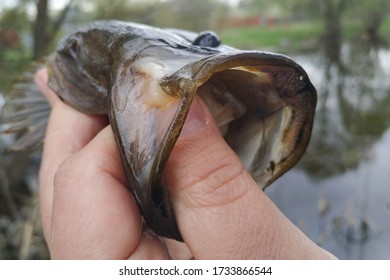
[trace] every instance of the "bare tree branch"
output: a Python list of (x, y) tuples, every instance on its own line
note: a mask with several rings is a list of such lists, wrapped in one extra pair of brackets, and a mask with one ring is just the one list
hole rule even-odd
[(64, 7), (56, 21), (54, 22), (53, 27), (50, 34), (49, 39), (50, 37), (50, 41), (54, 38), (65, 20), (68, 12), (70, 9), (73, 3), (73, 0), (69, 0), (68, 4)]
[(43, 53), (46, 47), (47, 41), (46, 31), (48, 22), (48, 1), (46, 0), (39, 0), (35, 3), (37, 3), (37, 14), (33, 32), (34, 39), (33, 54), (33, 59), (37, 59), (42, 56)]
[(37, 0), (36, 4), (37, 6), (37, 14), (33, 32), (34, 39), (33, 54), (33, 59), (38, 59), (44, 55), (50, 43), (55, 37), (57, 33), (62, 25), (71, 6), (74, 0), (69, 0), (68, 4), (64, 8), (61, 12), (57, 20), (53, 23), (51, 23), (48, 10), (49, 0)]

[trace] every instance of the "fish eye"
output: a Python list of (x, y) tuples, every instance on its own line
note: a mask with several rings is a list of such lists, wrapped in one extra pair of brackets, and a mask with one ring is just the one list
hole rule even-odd
[(194, 45), (204, 47), (210, 47), (214, 48), (218, 47), (221, 43), (221, 41), (217, 34), (211, 31), (206, 31), (202, 32), (196, 37), (192, 43), (192, 45)]

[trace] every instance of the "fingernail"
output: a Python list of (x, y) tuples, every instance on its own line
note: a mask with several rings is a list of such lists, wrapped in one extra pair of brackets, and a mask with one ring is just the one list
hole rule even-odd
[(179, 138), (185, 138), (195, 134), (205, 127), (207, 120), (207, 118), (203, 107), (200, 100), (199, 101), (199, 97), (195, 97), (192, 104), (188, 114), (181, 132)]
[(36, 73), (34, 79), (34, 81), (41, 91), (44, 91), (47, 87), (48, 80), (47, 71), (45, 68), (40, 68)]

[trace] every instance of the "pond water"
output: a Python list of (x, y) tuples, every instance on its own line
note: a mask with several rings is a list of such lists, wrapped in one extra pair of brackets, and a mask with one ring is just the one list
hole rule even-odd
[(318, 102), (314, 129), (310, 145), (300, 163), (271, 186), (266, 192), (282, 211), (293, 222), (316, 243), (325, 248), (341, 259), (390, 259), (390, 50), (374, 49), (344, 45), (341, 50), (340, 61), (329, 62), (320, 52), (315, 54), (292, 57), (305, 68), (318, 92)]

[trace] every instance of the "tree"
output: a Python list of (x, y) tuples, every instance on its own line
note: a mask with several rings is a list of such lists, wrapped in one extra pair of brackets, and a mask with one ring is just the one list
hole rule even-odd
[(49, 13), (49, 0), (38, 0), (36, 3), (37, 13), (33, 31), (34, 44), (33, 47), (33, 59), (38, 59), (46, 54), (47, 48), (55, 37), (66, 17), (66, 15), (70, 8), (73, 0), (69, 0), (68, 4), (62, 10), (56, 20), (51, 20)]
[(328, 58), (331, 63), (339, 63), (340, 59), (341, 41), (342, 21), (342, 17), (346, 11), (347, 5), (348, 0), (326, 0), (328, 1), (315, 0), (319, 4), (322, 18), (325, 28), (325, 33), (323, 39), (324, 44), (326, 53)]
[(390, 1), (386, 0), (372, 0), (368, 1), (362, 0), (355, 0), (355, 5), (351, 6), (349, 13), (351, 18), (355, 18), (359, 20), (362, 24), (362, 33), (363, 37), (371, 43), (375, 45), (381, 44), (384, 40), (380, 37), (379, 31), (384, 21), (389, 14), (390, 10)]

